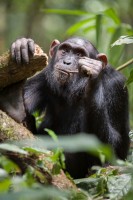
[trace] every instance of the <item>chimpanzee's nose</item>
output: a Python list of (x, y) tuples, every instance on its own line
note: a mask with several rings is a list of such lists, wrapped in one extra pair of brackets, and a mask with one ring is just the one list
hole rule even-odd
[(68, 65), (72, 64), (71, 63), (71, 61), (69, 60), (65, 60), (64, 59), (63, 64)]

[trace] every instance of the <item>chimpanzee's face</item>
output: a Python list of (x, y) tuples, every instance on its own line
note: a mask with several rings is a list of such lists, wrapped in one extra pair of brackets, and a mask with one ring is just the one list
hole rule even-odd
[(75, 38), (71, 38), (73, 39), (69, 39), (59, 45), (57, 50), (56, 53), (54, 61), (54, 73), (58, 81), (62, 84), (66, 83), (68, 81), (74, 77), (72, 76), (77, 76), (79, 73), (78, 66), (78, 62), (80, 58), (85, 56), (88, 57), (89, 57), (89, 53), (87, 50), (86, 44), (85, 44), (84, 40)]

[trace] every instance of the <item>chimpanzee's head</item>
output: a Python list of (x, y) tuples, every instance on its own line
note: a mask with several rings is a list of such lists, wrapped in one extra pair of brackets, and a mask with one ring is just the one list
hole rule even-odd
[(74, 37), (70, 38), (61, 43), (57, 40), (54, 40), (51, 45), (49, 53), (51, 60), (50, 64), (51, 68), (51, 73), (53, 74), (53, 78), (58, 82), (60, 86), (62, 85), (66, 85), (69, 83), (67, 82), (72, 82), (76, 79), (74, 77), (78, 78), (81, 74), (79, 72), (79, 59), (84, 57), (88, 57), (97, 60), (103, 60), (103, 55), (101, 56), (95, 47), (87, 40), (82, 38), (77, 37)]

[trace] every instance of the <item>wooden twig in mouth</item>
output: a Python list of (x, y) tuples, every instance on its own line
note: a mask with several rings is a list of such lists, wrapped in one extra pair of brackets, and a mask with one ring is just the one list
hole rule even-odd
[(69, 70), (63, 69), (56, 67), (56, 69), (64, 73), (65, 74), (78, 73), (80, 72), (77, 70)]

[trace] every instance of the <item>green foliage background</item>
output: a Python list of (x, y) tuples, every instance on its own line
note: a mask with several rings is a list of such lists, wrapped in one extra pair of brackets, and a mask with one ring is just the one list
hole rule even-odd
[[(0, 54), (9, 49), (12, 42), (21, 37), (28, 37), (32, 38), (43, 48), (46, 53), (48, 53), (49, 46), (52, 40), (56, 38), (62, 40), (72, 35), (77, 35), (85, 37), (91, 41), (97, 47), (99, 51), (107, 54), (110, 63), (116, 68), (129, 60), (133, 59), (133, 43), (132, 39), (133, 31), (133, 0), (128, 0), (124, 1), (118, 0), (56, 0), (0, 0)], [(11, 195), (8, 193), (2, 193), (0, 199), (21, 199), (21, 195), (25, 199), (43, 199), (44, 196), (49, 199), (56, 199), (53, 197), (57, 196), (57, 199), (90, 199), (82, 194), (80, 196), (70, 193), (61, 192), (51, 188), (43, 188), (39, 185), (34, 184), (33, 177), (29, 178), (29, 173), (22, 177), (16, 177), (12, 178), (10, 175), (10, 168), (18, 168), (10, 161), (6, 160), (7, 158), (0, 156), (0, 166), (3, 167), (3, 172), (0, 168), (0, 192), (9, 191), (11, 183), (14, 184), (17, 191)], [(105, 169), (101, 169), (95, 176), (96, 180), (90, 184), (94, 184), (93, 191), (93, 194), (96, 187), (96, 193), (102, 196), (106, 193), (110, 192), (110, 196), (109, 199), (121, 199), (130, 187), (131, 190), (126, 199), (132, 199), (132, 176), (132, 172), (125, 175), (121, 175), (117, 174), (115, 169), (108, 171)], [(130, 65), (121, 72), (128, 78), (130, 77), (128, 88), (129, 90), (130, 108), (130, 123), (133, 128), (133, 83), (133, 64)], [(111, 47), (112, 44), (122, 36), (126, 36), (127, 34), (129, 36), (126, 41), (122, 40), (123, 44), (117, 46)], [(77, 146), (76, 151), (84, 147), (80, 147), (81, 139), (77, 137), (74, 141)], [(88, 185), (89, 180), (76, 182), (82, 187), (82, 184), (89, 188), (90, 182)], [(70, 148), (71, 146), (72, 138), (68, 138), (68, 142), (65, 138), (65, 145)], [(111, 151), (107, 151), (103, 146), (102, 151), (107, 155)], [(131, 163), (123, 163), (124, 165), (133, 167)], [(93, 145), (95, 149), (98, 146), (96, 140)], [(12, 146), (6, 147), (5, 146), (5, 151), (9, 150)], [(82, 141), (88, 141), (84, 136)], [(33, 190), (32, 186), (36, 187), (37, 191)], [(0, 152), (3, 151), (2, 146), (0, 146)], [(16, 152), (22, 151), (14, 148)], [(24, 188), (26, 192), (22, 192)], [(51, 194), (51, 198), (49, 198), (49, 194)], [(130, 44), (128, 41), (130, 38)], [(107, 190), (108, 187), (110, 191)]]
[[(120, 65), (124, 63), (133, 57), (132, 44), (116, 46), (111, 49), (111, 44), (117, 40), (120, 36), (125, 35), (133, 35), (133, 14), (132, 10), (133, 6), (133, 1), (131, 0), (124, 1), (118, 0), (68, 0), (70, 1), (62, 0), (18, 0), (0, 0), (0, 55), (9, 48), (12, 42), (21, 37), (28, 37), (32, 38), (43, 48), (46, 53), (48, 53), (49, 46), (52, 40), (56, 38), (62, 40), (72, 35), (79, 35), (85, 37), (91, 41), (97, 47), (99, 51), (107, 54), (109, 61), (114, 67), (118, 67)], [(128, 87), (129, 91), (130, 103), (130, 123), (133, 128), (133, 91), (133, 86), (131, 83)], [(133, 64), (128, 67), (122, 71), (126, 76), (128, 78), (132, 69)]]

